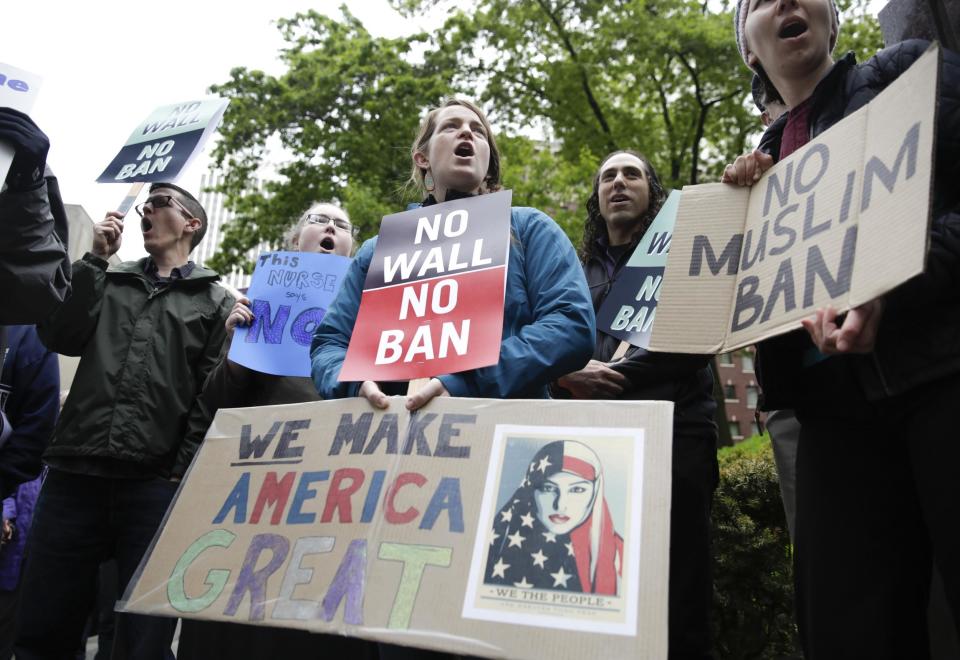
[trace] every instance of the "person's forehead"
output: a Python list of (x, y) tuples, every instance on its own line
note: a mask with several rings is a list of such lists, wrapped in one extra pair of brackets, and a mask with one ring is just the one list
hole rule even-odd
[(590, 484), (592, 482), (580, 475), (562, 471), (553, 474), (546, 480), (551, 481), (559, 485), (570, 485), (581, 482)]
[(160, 195), (169, 195), (180, 201), (180, 196), (177, 191), (173, 190), (174, 189), (160, 187), (152, 190), (149, 192), (148, 197), (154, 197)]
[(464, 120), (471, 122), (482, 123), (478, 115), (467, 107), (459, 105), (452, 105), (444, 108), (437, 114), (437, 123), (439, 124), (451, 119)]
[(340, 208), (335, 205), (327, 203), (320, 203), (312, 205), (307, 214), (322, 214), (333, 218), (348, 219), (346, 213)]
[(641, 159), (632, 154), (621, 153), (611, 157), (602, 165), (601, 174), (610, 170), (618, 170), (628, 168), (632, 168), (644, 170), (643, 163)]

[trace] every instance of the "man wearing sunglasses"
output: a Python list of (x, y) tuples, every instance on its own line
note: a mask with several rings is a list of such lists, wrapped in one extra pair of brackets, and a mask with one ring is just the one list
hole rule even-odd
[[(31, 551), (23, 577), (23, 598), (16, 650), (17, 658), (72, 657), (94, 599), (96, 567), (107, 558), (116, 557), (121, 590), (126, 587), (154, 535), (211, 419), (198, 395), (210, 369), (217, 363), (225, 335), (224, 324), (234, 299), (217, 283), (218, 275), (187, 260), (190, 252), (200, 241), (207, 226), (205, 210), (191, 194), (170, 183), (156, 183), (137, 211), (148, 257), (108, 268), (107, 259), (120, 248), (124, 226), (123, 215), (112, 211), (96, 226), (92, 250), (73, 265), (73, 295), (39, 327), (41, 338), (53, 351), (82, 358), (44, 461), (51, 467), (38, 502), (32, 530)], [(170, 645), (176, 620), (120, 614), (115, 637), (115, 657), (171, 659)]]

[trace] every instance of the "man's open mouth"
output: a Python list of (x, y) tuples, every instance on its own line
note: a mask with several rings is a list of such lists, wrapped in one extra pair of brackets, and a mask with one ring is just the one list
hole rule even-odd
[(335, 249), (335, 243), (332, 237), (326, 235), (320, 242), (320, 248), (331, 251)]
[(144, 216), (141, 220), (141, 227), (142, 233), (148, 233), (152, 228), (152, 221)]
[(796, 18), (794, 19), (788, 19), (786, 23), (782, 25), (778, 33), (778, 37), (784, 39), (788, 39), (797, 37), (803, 34), (807, 31), (807, 24), (801, 18)]
[(616, 194), (611, 197), (611, 202), (613, 203), (624, 202), (629, 201), (630, 198), (624, 194)]
[(463, 157), (472, 157), (475, 153), (473, 145), (468, 142), (463, 142), (457, 146), (454, 153), (458, 156)]

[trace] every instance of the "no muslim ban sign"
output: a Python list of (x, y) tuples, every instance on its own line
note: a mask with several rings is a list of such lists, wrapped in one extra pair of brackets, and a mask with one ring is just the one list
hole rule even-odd
[(403, 397), (394, 397), (384, 411), (358, 399), (219, 411), (121, 605), (122, 611), (332, 633), (481, 657), (566, 660), (589, 658), (666, 658), (672, 407), (670, 402), (505, 401), (459, 398), (437, 398), (421, 411), (407, 412)]
[(364, 287), (359, 311), (339, 381), (384, 381), (423, 378), (492, 365), (498, 361), (502, 333), (504, 293), (510, 237), (511, 191), (504, 191), (415, 209), (384, 217)]
[(673, 190), (635, 248), (597, 313), (597, 329), (642, 349), (648, 346), (654, 321), (680, 198), (681, 192)]
[(723, 353), (801, 327), (801, 320), (830, 305), (842, 312), (870, 301), (924, 271), (928, 237), (939, 54), (935, 45), (871, 102), (771, 168), (751, 189), (717, 184), (684, 187), (650, 344), (652, 350), (695, 353)]
[(198, 152), (217, 126), (228, 104), (228, 99), (209, 98), (162, 106), (153, 111), (146, 119), (136, 127), (118, 153), (96, 181), (101, 183), (174, 181)]

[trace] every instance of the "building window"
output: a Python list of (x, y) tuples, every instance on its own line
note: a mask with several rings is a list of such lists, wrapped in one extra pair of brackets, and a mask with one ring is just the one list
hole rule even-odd
[(734, 420), (728, 422), (729, 430), (730, 434), (732, 438), (741, 438), (740, 427), (739, 422)]
[(724, 396), (726, 400), (737, 400), (736, 387), (732, 382), (729, 382), (724, 385)]
[(758, 421), (754, 420), (751, 424), (751, 429), (752, 435), (756, 436), (761, 435), (761, 431), (760, 426)]
[(754, 372), (754, 357), (752, 352), (744, 350), (741, 354), (741, 367), (743, 372)]
[(719, 354), (718, 359), (719, 365), (724, 366), (733, 366), (734, 362), (732, 353)]
[(746, 386), (745, 390), (746, 392), (746, 403), (748, 408), (755, 409), (758, 403), (758, 386), (751, 384)]

